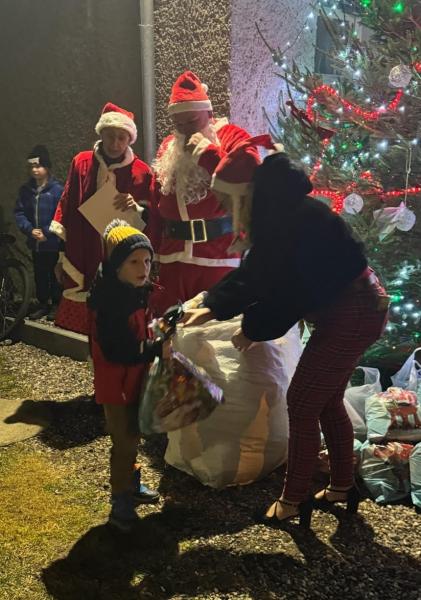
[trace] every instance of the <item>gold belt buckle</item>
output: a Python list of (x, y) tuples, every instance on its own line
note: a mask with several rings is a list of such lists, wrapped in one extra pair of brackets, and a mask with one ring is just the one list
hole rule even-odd
[[(190, 221), (190, 226), (192, 242), (195, 243), (202, 243), (206, 242), (208, 238), (207, 237), (206, 224), (204, 219), (194, 219)], [(196, 238), (195, 225), (195, 223), (201, 223), (202, 231), (202, 236), (200, 239)]]

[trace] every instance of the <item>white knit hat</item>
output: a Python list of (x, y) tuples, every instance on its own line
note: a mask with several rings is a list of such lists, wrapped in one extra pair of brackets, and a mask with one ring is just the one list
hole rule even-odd
[(134, 120), (134, 114), (110, 102), (108, 102), (104, 107), (102, 111), (101, 116), (95, 127), (95, 131), (99, 136), (103, 128), (112, 127), (123, 129), (129, 133), (130, 137), (130, 143), (133, 144), (137, 138), (137, 129)]

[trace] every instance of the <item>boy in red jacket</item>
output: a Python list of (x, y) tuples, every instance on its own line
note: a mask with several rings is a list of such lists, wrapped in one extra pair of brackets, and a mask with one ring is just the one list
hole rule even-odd
[(96, 401), (104, 406), (106, 424), (112, 440), (110, 464), (111, 501), (112, 507), (109, 522), (123, 531), (129, 531), (138, 518), (135, 507), (139, 502), (153, 503), (158, 501), (160, 495), (141, 484), (134, 468), (140, 436), (137, 423), (137, 416), (140, 388), (149, 366), (156, 356), (169, 357), (169, 343), (161, 340), (154, 341), (148, 338), (148, 324), (149, 318), (148, 301), (152, 288), (148, 279), (154, 251), (148, 238), (138, 230), (130, 226), (124, 221), (116, 219), (110, 223), (104, 234), (105, 257), (90, 291), (88, 306), (90, 310), (90, 346), (94, 369), (94, 384)]

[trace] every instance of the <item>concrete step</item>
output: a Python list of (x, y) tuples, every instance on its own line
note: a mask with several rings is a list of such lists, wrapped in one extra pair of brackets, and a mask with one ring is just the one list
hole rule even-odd
[(52, 354), (60, 356), (67, 356), (75, 360), (82, 361), (86, 361), (89, 355), (88, 337), (84, 335), (65, 330), (50, 324), (43, 324), (42, 322), (25, 319), (12, 334), (13, 341), (21, 341), (25, 343), (45, 350)]

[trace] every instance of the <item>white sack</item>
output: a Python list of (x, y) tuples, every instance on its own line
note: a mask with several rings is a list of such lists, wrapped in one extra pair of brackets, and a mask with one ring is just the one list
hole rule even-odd
[(231, 337), (241, 323), (241, 317), (225, 322), (212, 321), (204, 326), (180, 330), (174, 338), (174, 348), (204, 369), (211, 379), (224, 390), (225, 403), (216, 409), (211, 416), (200, 422), (168, 434), (168, 444), (165, 459), (171, 465), (194, 476), (204, 484), (217, 488), (238, 484), (246, 484), (261, 478), (286, 461), (288, 436), (288, 422), (286, 400), (286, 392), (302, 351), (298, 327), (294, 327), (282, 338), (274, 342), (259, 343), (247, 352), (241, 353), (232, 346)]

